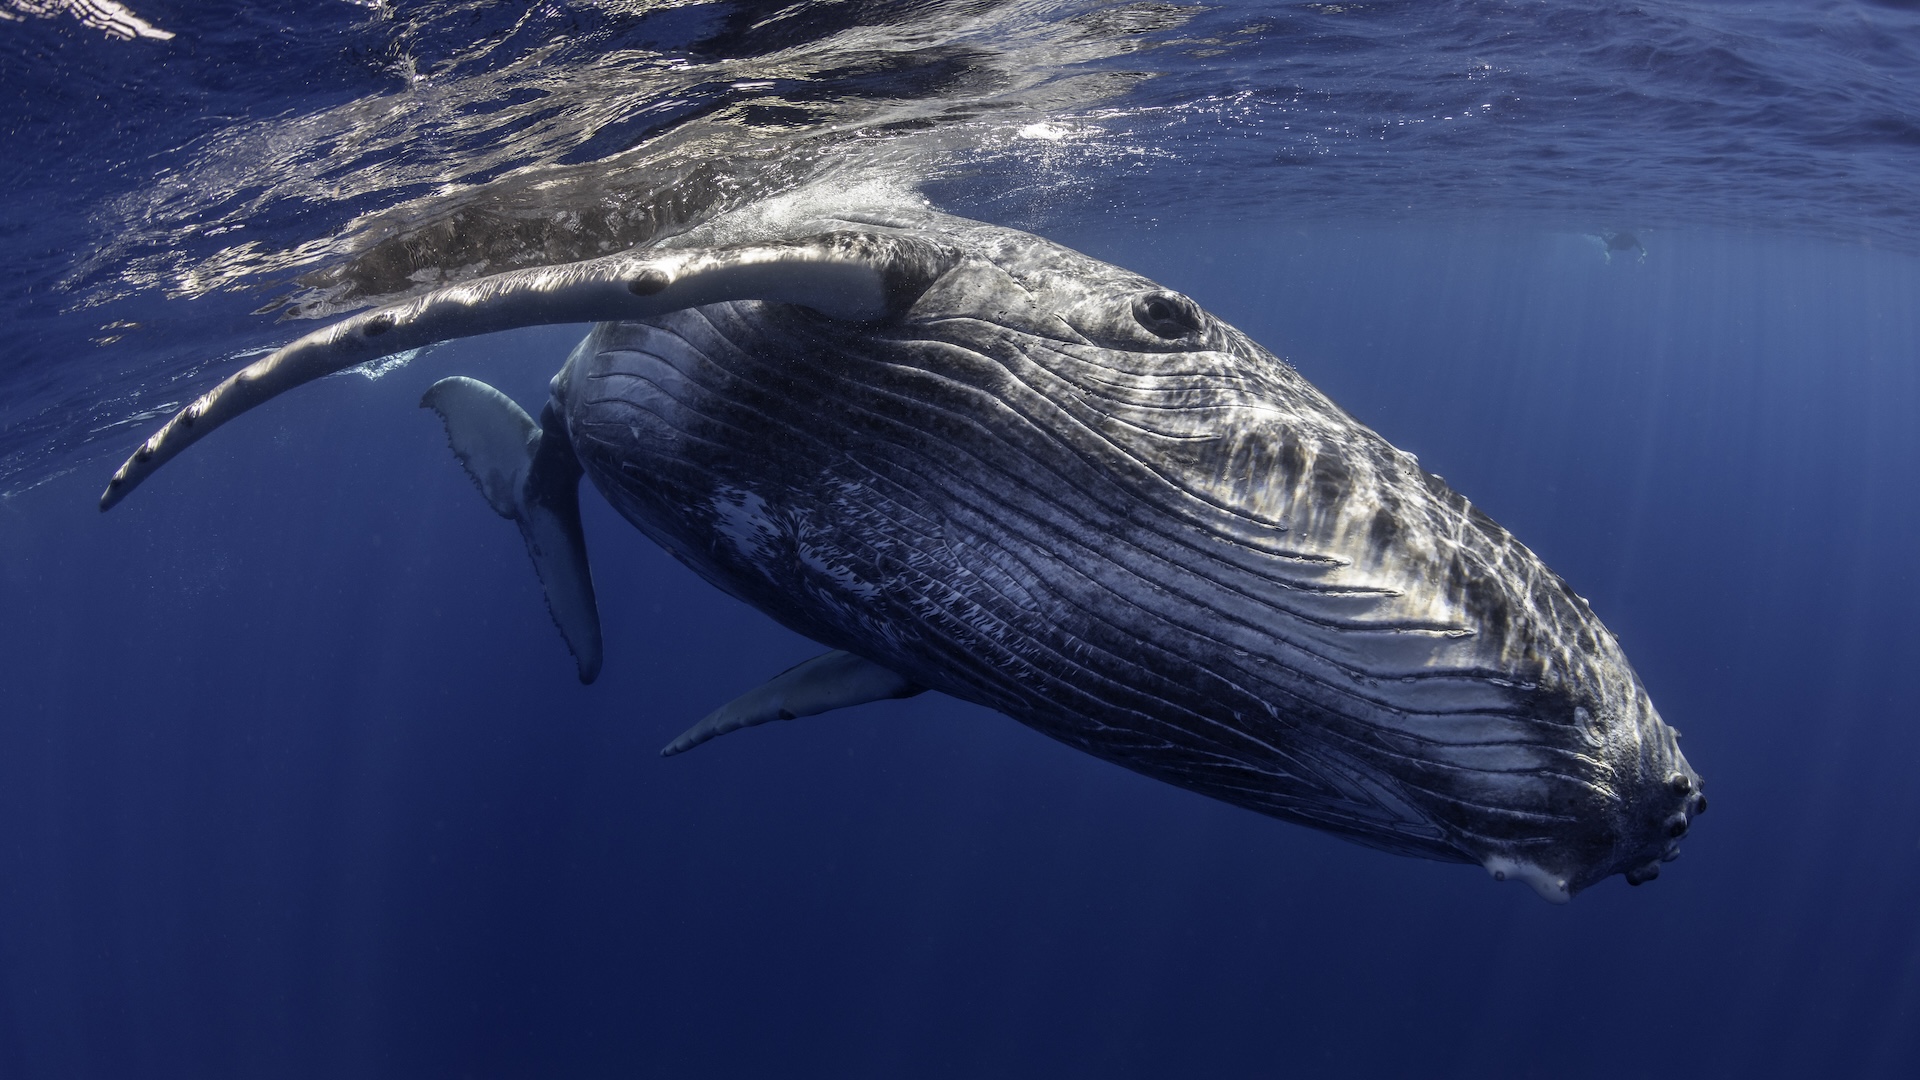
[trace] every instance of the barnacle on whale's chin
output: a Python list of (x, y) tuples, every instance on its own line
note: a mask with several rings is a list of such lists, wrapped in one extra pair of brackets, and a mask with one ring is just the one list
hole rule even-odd
[(1494, 855), (1485, 860), (1483, 864), (1495, 881), (1515, 879), (1530, 885), (1544, 899), (1551, 903), (1564, 904), (1573, 896), (1573, 886), (1568, 876), (1511, 855)]

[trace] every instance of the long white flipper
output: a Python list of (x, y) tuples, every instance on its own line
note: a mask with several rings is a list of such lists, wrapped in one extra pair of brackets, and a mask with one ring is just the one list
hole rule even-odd
[(723, 734), (777, 720), (787, 720), (879, 700), (909, 697), (925, 690), (889, 669), (843, 651), (832, 651), (797, 665), (757, 688), (720, 707), (661, 750), (662, 757), (677, 755)]
[(928, 244), (904, 237), (864, 232), (831, 232), (784, 242), (682, 251), (630, 252), (571, 264), (506, 273), (430, 292), (403, 304), (365, 312), (309, 334), (241, 370), (180, 411), (122, 466), (101, 496), (101, 510), (109, 509), (165, 462), (220, 425), (275, 396), (311, 380), (380, 357), (442, 341), (528, 326), (635, 319), (728, 300), (767, 300), (801, 305), (846, 320), (880, 319), (894, 309), (906, 281), (923, 279), (939, 258)]

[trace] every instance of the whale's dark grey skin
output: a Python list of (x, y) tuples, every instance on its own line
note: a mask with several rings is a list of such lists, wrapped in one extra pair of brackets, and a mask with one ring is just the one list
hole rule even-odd
[(1559, 901), (1615, 872), (1638, 884), (1656, 875), (1705, 803), (1700, 784), (1615, 641), (1583, 600), (1506, 531), (1316, 390), (1290, 366), (1172, 290), (1031, 235), (919, 209), (762, 215), (699, 229), (647, 251), (479, 281), (340, 322), (262, 360), (196, 402), (139, 450), (102, 497), (106, 507), (203, 431), (296, 383), (400, 348), (527, 323), (600, 320), (563, 366), (538, 423), (486, 386), (455, 378), (429, 392), (459, 455), (497, 510), (519, 522), (585, 680), (599, 669), (599, 635), (573, 489), (582, 474), (631, 522), (712, 583), (833, 650), (718, 711), (667, 749), (674, 753), (736, 727), (929, 688), (987, 706), (1092, 754), (1188, 789), (1394, 852), (1476, 863)]

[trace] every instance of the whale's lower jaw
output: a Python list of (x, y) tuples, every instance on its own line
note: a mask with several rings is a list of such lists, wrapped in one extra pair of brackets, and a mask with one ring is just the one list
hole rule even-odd
[(1559, 662), (1508, 663), (1517, 616), (1500, 637), (1395, 614), (1396, 591), (1354, 584), (1353, 564), (1383, 561), (1377, 552), (1310, 549), (1284, 528), (1251, 535), (1244, 520), (1213, 529), (1187, 493), (1157, 482), (1151, 468), (1045, 409), (1061, 388), (1030, 391), (1003, 379), (985, 395), (963, 349), (835, 338), (810, 318), (764, 305), (736, 303), (596, 329), (557, 384), (579, 456), (596, 485), (628, 519), (712, 582), (806, 636), (888, 667), (915, 683), (991, 707), (1081, 750), (1190, 790), (1396, 853), (1485, 865), (1558, 899), (1620, 869), (1622, 811), (1639, 774), (1675, 765), (1610, 761), (1672, 744), (1630, 675), (1609, 690), (1567, 685), (1567, 675), (1611, 660), (1603, 629), (1579, 627), (1601, 658), (1592, 662), (1546, 632), (1536, 648)]

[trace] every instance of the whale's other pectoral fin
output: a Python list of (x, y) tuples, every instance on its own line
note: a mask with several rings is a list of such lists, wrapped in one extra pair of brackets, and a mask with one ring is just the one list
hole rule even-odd
[(592, 683), (602, 666), (602, 643), (597, 609), (579, 513), (578, 484), (583, 472), (563, 430), (558, 428), (549, 405), (539, 425), (511, 399), (487, 384), (461, 376), (434, 383), (422, 398), (422, 407), (432, 408), (443, 419), (453, 451), (495, 511), (518, 525), (543, 586), (549, 609), (576, 660), (581, 683)]
[(787, 720), (880, 700), (911, 697), (926, 689), (886, 668), (844, 651), (832, 651), (801, 663), (714, 711), (662, 749), (662, 756), (674, 756), (728, 732), (777, 720)]

